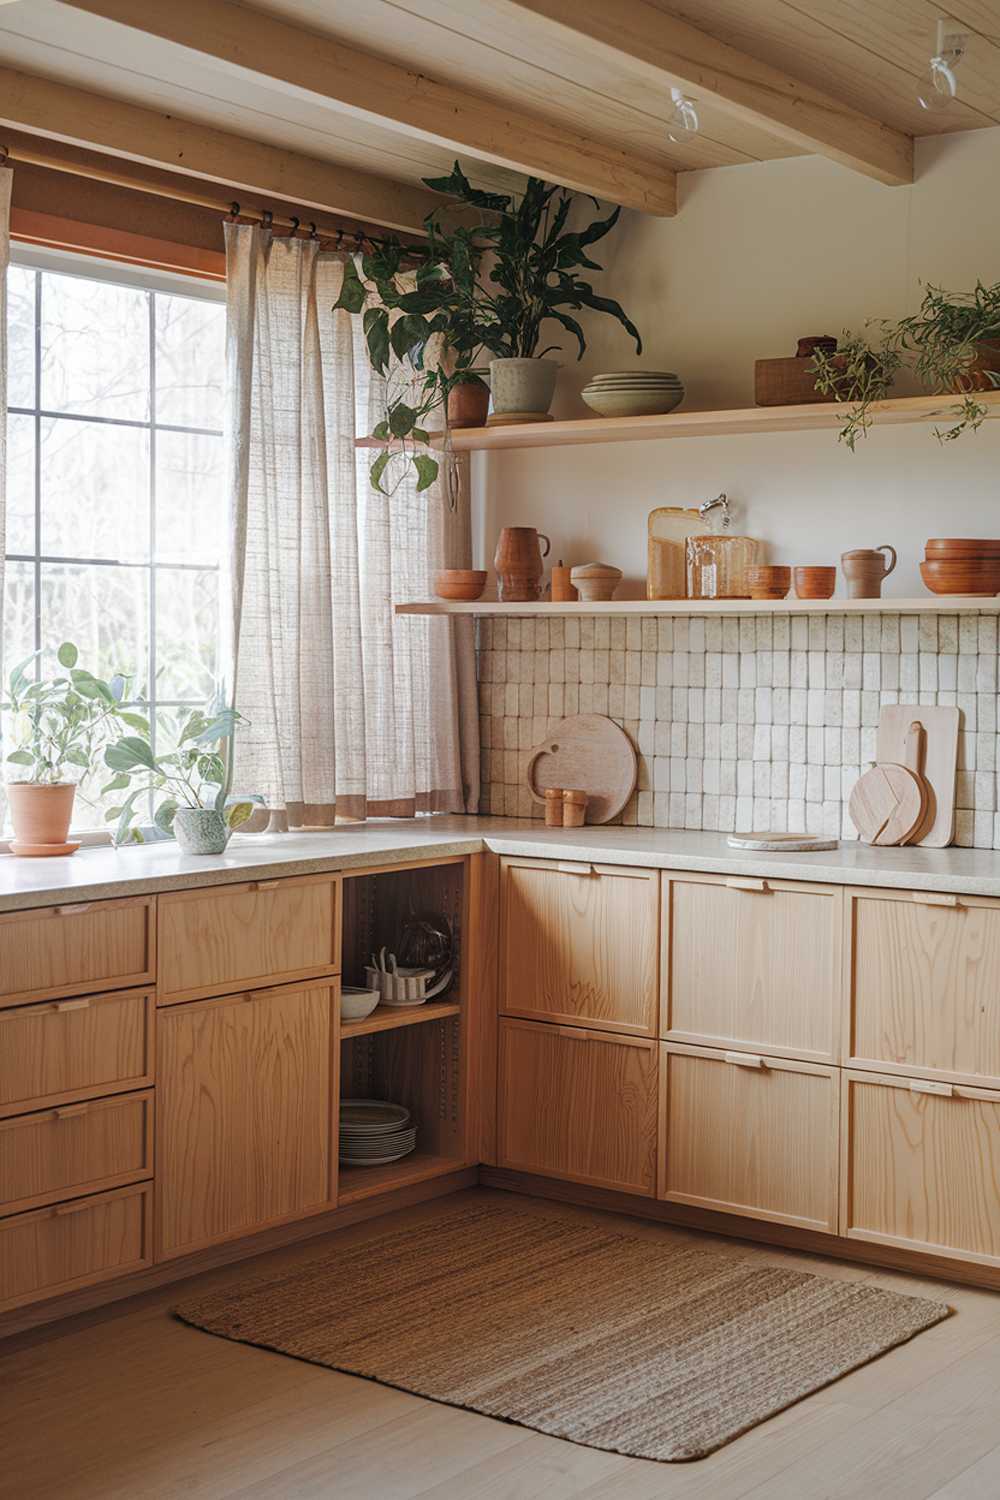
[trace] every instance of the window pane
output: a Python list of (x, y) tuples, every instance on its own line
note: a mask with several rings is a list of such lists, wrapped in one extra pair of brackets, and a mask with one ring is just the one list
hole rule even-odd
[(8, 270), (7, 281), (8, 313), (8, 404), (12, 406), (34, 407), (35, 321), (35, 273), (27, 268), (11, 265)]
[(155, 297), (156, 333), (156, 419), (158, 423), (221, 429), (223, 424), (225, 304), (160, 294)]
[(125, 419), (148, 420), (149, 353), (148, 292), (91, 279), (43, 273), (42, 280), (42, 364), (41, 397), (43, 409)]
[(104, 678), (120, 672), (130, 677), (129, 696), (145, 698), (148, 669), (148, 571), (144, 568), (129, 568), (110, 565), (88, 567), (81, 564), (42, 564), (42, 611), (43, 645), (54, 649), (63, 641), (73, 641), (79, 649), (82, 666)]
[(159, 431), (157, 435), (156, 494), (156, 553), (158, 561), (218, 563), (221, 547), (223, 441), (221, 437)]
[(218, 571), (158, 568), (156, 580), (156, 698), (166, 700), (179, 700), (201, 704), (211, 698), (216, 684), (218, 667)]
[(7, 552), (35, 554), (34, 486), (35, 418), (27, 415), (9, 414), (7, 421)]
[(7, 562), (4, 583), (4, 613), (3, 668), (4, 696), (6, 696), (6, 685), (13, 669), (27, 658), (34, 650), (35, 603), (34, 564), (21, 562)]
[(45, 418), (41, 425), (41, 478), (42, 554), (53, 556), (146, 560), (149, 554), (149, 437), (144, 429), (92, 423), (70, 419)]

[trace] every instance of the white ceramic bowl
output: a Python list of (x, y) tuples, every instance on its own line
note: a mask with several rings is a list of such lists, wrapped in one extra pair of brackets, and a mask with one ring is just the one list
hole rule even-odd
[(346, 1021), (361, 1020), (370, 1015), (377, 1006), (381, 997), (379, 991), (351, 986), (342, 986), (341, 995), (341, 1019)]

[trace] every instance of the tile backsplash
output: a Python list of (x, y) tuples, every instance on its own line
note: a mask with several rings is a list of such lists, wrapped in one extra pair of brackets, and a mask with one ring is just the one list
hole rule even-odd
[(956, 843), (1000, 849), (998, 798), (998, 640), (996, 615), (817, 614), (666, 618), (583, 616), (577, 619), (481, 618), (478, 626), (483, 812), (508, 816), (542, 816), (523, 784), (525, 753), (545, 738), (551, 725), (568, 714), (605, 713), (626, 729), (639, 751), (639, 789), (621, 818), (624, 823), (670, 828), (802, 830), (855, 839), (846, 801), (859, 774), (873, 759), (880, 706), (899, 703), (956, 705), (961, 711), (957, 788)]

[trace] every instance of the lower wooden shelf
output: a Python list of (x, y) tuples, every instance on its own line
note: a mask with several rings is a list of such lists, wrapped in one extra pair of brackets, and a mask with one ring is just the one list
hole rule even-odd
[(380, 1005), (367, 1017), (361, 1020), (342, 1022), (341, 1035), (342, 1040), (443, 1019), (460, 1014), (461, 1006), (456, 1002), (428, 1002), (423, 1005), (410, 1008), (398, 1008)]
[(338, 1207), (398, 1188), (460, 1170), (464, 1163), (454, 1158), (417, 1150), (399, 1162), (381, 1166), (364, 1167), (340, 1166), (339, 1177)]

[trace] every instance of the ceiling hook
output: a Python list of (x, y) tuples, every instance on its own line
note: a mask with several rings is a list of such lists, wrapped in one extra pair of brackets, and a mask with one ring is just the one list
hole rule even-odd
[(345, 231), (341, 225), (337, 232), (335, 248), (336, 250), (340, 250), (343, 240)]
[(237, 219), (240, 215), (240, 203), (234, 200), (230, 206), (230, 215), (233, 220)]
[(294, 237), (297, 233), (300, 227), (300, 219), (296, 216), (292, 216), (291, 220), (290, 237)]
[(262, 212), (262, 224), (265, 229), (270, 230), (273, 224), (273, 211), (268, 209)]
[(309, 237), (314, 240), (319, 237), (315, 221), (310, 221), (309, 231)]

